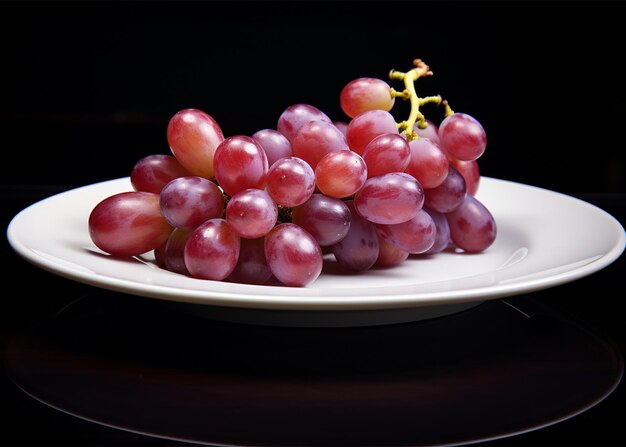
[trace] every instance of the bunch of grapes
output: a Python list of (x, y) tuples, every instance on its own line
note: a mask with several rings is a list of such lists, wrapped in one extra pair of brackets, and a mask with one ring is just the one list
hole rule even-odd
[[(486, 134), (480, 123), (469, 114), (457, 113), (439, 96), (417, 97), (414, 81), (432, 73), (427, 65), (417, 59), (409, 72), (392, 71), (389, 79), (403, 81), (405, 88), (398, 92), (382, 79), (360, 78), (347, 83), (340, 93), (340, 104), (350, 122), (331, 120), (324, 112), (309, 104), (295, 104), (286, 108), (278, 119), (276, 129), (262, 129), (252, 135), (236, 135), (225, 138), (217, 122), (209, 114), (197, 109), (182, 109), (169, 120), (167, 138), (172, 154), (153, 154), (139, 160), (132, 169), (130, 177), (133, 190), (109, 196), (96, 205), (89, 216), (89, 233), (96, 246), (113, 256), (130, 257), (153, 251), (158, 265), (170, 271), (202, 279), (260, 284), (276, 280), (287, 286), (305, 287), (322, 273), (325, 257), (351, 272), (362, 272), (374, 267), (393, 267), (415, 254), (435, 254), (451, 247), (475, 254), (491, 246), (497, 234), (493, 214), (475, 197), (480, 178), (477, 160), (486, 149)], [(398, 123), (390, 112), (397, 98), (410, 101), (411, 109), (408, 119)], [(444, 106), (444, 116), (439, 125), (425, 117), (419, 108), (430, 103)]]

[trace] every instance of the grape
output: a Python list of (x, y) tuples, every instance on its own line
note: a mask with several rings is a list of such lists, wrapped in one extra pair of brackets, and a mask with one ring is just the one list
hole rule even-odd
[(462, 113), (454, 113), (443, 120), (439, 127), (439, 134), (441, 147), (449, 156), (461, 160), (474, 160), (480, 157), (486, 149), (487, 139), (486, 134), (482, 126), (476, 119), (469, 115)]
[(446, 178), (448, 171), (449, 162), (445, 153), (433, 142), (426, 138), (420, 138), (409, 142), (410, 152), (410, 160), (405, 171), (414, 177), (419, 181), (423, 188), (428, 189), (434, 188), (440, 185)]
[(436, 234), (433, 246), (424, 253), (429, 254), (433, 254), (438, 253), (446, 249), (450, 244), (450, 228), (445, 214), (439, 212), (428, 208), (423, 208), (432, 218), (436, 228)]
[(281, 133), (272, 129), (265, 129), (255, 132), (252, 136), (260, 145), (266, 154), (268, 161), (268, 165), (270, 166), (279, 159), (284, 157), (288, 157), (292, 155), (292, 151), (291, 144), (287, 138)]
[(127, 257), (139, 255), (155, 249), (165, 243), (172, 229), (160, 212), (159, 199), (159, 194), (139, 191), (129, 191), (115, 194), (104, 199), (98, 203), (90, 213), (88, 221), (89, 234), (95, 245), (105, 252), (114, 256)]
[(287, 207), (295, 207), (302, 204), (310, 198), (315, 189), (315, 173), (309, 164), (303, 160), (297, 157), (285, 157), (274, 163), (269, 169), (267, 177), (267, 191), (277, 204)]
[(385, 268), (395, 266), (400, 264), (408, 258), (409, 253), (398, 248), (380, 236), (378, 236), (379, 250), (379, 255), (374, 265), (378, 267)]
[(130, 179), (134, 190), (156, 193), (158, 194), (164, 186), (172, 180), (179, 177), (191, 175), (178, 161), (174, 156), (162, 154), (153, 154), (140, 159), (134, 166), (131, 172)]
[(314, 281), (321, 273), (323, 261), (321, 248), (314, 238), (304, 229), (294, 223), (281, 223), (276, 226), (265, 236), (264, 245), (265, 256), (269, 267), (274, 276), (282, 283), (288, 286), (304, 287)]
[(213, 177), (213, 158), (218, 145), (225, 139), (221, 129), (215, 120), (209, 114), (197, 109), (184, 109), (175, 114), (170, 120), (167, 129), (167, 139), (172, 152), (180, 164), (193, 175), (201, 176), (209, 179)]
[(426, 119), (427, 126), (423, 129), (419, 128), (417, 122), (412, 129), (421, 137), (426, 138), (437, 144), (438, 146), (440, 142), (438, 126), (431, 121)]
[(432, 218), (424, 209), (420, 209), (416, 215), (411, 219), (403, 223), (390, 225), (376, 224), (376, 230), (379, 236), (399, 249), (414, 254), (424, 253), (432, 247), (435, 241), (436, 235), (436, 227)]
[(251, 188), (261, 189), (265, 187), (268, 168), (268, 161), (264, 151), (257, 141), (250, 137), (242, 135), (236, 135), (226, 139), (217, 147), (214, 157), (214, 164), (215, 176), (218, 183), (227, 194), (231, 196), (240, 191)]
[(450, 159), (450, 163), (454, 168), (458, 170), (463, 177), (466, 183), (467, 193), (473, 196), (477, 193), (480, 182), (480, 172), (477, 160), (463, 161), (455, 159)]
[(445, 179), (439, 186), (425, 191), (425, 205), (429, 208), (442, 213), (447, 213), (452, 211), (458, 207), (463, 201), (466, 195), (466, 185), (463, 177), (454, 167), (449, 166), (447, 175)]
[(365, 162), (361, 156), (354, 152), (349, 150), (332, 152), (326, 155), (320, 160), (315, 169), (315, 173), (316, 185), (321, 192), (330, 197), (339, 198), (344, 198), (353, 194), (361, 188), (367, 179), (367, 167)]
[(354, 200), (355, 207), (359, 214), (374, 223), (393, 224), (404, 222), (412, 218), (422, 207), (424, 203), (424, 191), (418, 181), (406, 173), (395, 172), (368, 179), (362, 188), (356, 194)]
[(188, 275), (190, 274), (185, 264), (184, 251), (186, 243), (192, 232), (190, 230), (186, 230), (179, 228), (175, 228), (171, 233), (165, 244), (164, 255), (164, 267), (168, 270), (177, 273)]
[(185, 264), (191, 276), (197, 278), (221, 281), (231, 274), (238, 261), (240, 249), (240, 238), (225, 220), (221, 218), (215, 218), (206, 221), (196, 228), (189, 237), (185, 246), (184, 253)]
[(377, 260), (379, 252), (378, 238), (374, 224), (359, 215), (356, 211), (352, 199), (344, 202), (349, 209), (351, 214), (351, 222), (347, 234), (337, 243), (330, 247), (339, 265), (348, 270), (355, 272), (365, 271), (371, 268)]
[(372, 110), (363, 113), (353, 118), (348, 125), (346, 136), (349, 148), (361, 155), (364, 151), (367, 145), (377, 136), (388, 133), (399, 133), (394, 118), (389, 112), (382, 110)]
[(270, 196), (265, 190), (255, 189), (246, 189), (237, 193), (231, 197), (226, 208), (226, 220), (233, 229), (240, 237), (252, 239), (261, 237), (265, 235), (273, 228), (277, 221), (278, 214), (278, 210), (276, 205)]
[(332, 120), (324, 113), (314, 106), (307, 104), (294, 104), (283, 111), (278, 120), (277, 127), (277, 131), (281, 132), (291, 143), (297, 131), (305, 124), (311, 121), (323, 121), (332, 124)]
[(449, 224), (451, 240), (456, 246), (467, 252), (473, 253), (480, 252), (488, 248), (495, 240), (497, 229), (495, 221), (492, 215), (486, 207), (479, 201), (471, 195), (467, 195), (462, 204), (450, 213), (445, 215)]
[(334, 121), (333, 124), (342, 132), (345, 137), (347, 133), (347, 131), (348, 123), (347, 123), (343, 121)]
[(166, 242), (157, 247), (153, 250), (154, 255), (157, 266), (163, 269), (166, 269), (165, 260), (165, 250), (167, 242), (167, 239)]
[(234, 269), (227, 279), (233, 282), (253, 284), (264, 284), (271, 278), (272, 274), (265, 257), (264, 244), (264, 237), (254, 239), (240, 239), (240, 251), (238, 261)]
[(160, 194), (160, 208), (162, 214), (169, 224), (175, 227), (192, 230), (209, 218), (221, 217), (224, 210), (224, 197), (218, 186), (211, 181), (199, 176), (178, 177), (165, 185)]
[(294, 156), (298, 157), (304, 160), (315, 170), (318, 162), (327, 154), (336, 151), (349, 150), (344, 135), (331, 123), (323, 121), (313, 121), (303, 125), (296, 133), (292, 141), (292, 148)]
[(366, 162), (368, 173), (368, 178), (382, 175), (393, 172), (401, 172), (406, 169), (410, 161), (411, 153), (409, 145), (403, 136), (397, 133), (381, 134), (368, 143), (363, 152), (363, 158)]
[(302, 227), (314, 237), (320, 246), (324, 247), (337, 243), (345, 237), (350, 227), (351, 219), (351, 213), (348, 207), (343, 201), (326, 196), (322, 194), (313, 194), (306, 202), (292, 210), (292, 222)]
[(377, 109), (388, 111), (392, 110), (395, 100), (391, 93), (391, 89), (387, 82), (380, 79), (368, 77), (363, 77), (349, 82), (342, 90), (340, 94), (340, 105), (342, 109), (349, 117), (353, 118), (364, 112)]

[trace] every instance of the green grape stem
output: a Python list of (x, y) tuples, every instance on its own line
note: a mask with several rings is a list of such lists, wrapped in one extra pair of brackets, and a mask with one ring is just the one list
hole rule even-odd
[(443, 101), (439, 95), (420, 98), (417, 94), (415, 88), (415, 82), (421, 77), (434, 75), (429, 66), (420, 59), (415, 59), (412, 64), (416, 67), (406, 72), (402, 72), (395, 70), (390, 70), (389, 77), (392, 80), (399, 80), (403, 81), (405, 88), (403, 91), (397, 91), (392, 88), (391, 93), (392, 97), (410, 101), (411, 110), (408, 118), (404, 121), (397, 123), (397, 128), (404, 134), (409, 142), (420, 137), (413, 128), (416, 123), (421, 130), (427, 126), (426, 118), (420, 110), (420, 107), (430, 103), (438, 105), (443, 103), (446, 107), (445, 113), (447, 117), (448, 112), (452, 110), (446, 101)]

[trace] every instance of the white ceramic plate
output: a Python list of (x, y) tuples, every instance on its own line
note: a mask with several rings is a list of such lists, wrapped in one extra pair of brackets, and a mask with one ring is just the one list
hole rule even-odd
[(321, 312), (322, 318), (327, 320), (331, 313), (339, 315), (332, 325), (340, 325), (347, 311), (373, 311), (369, 315), (394, 314), (393, 321), (423, 318), (419, 313), (431, 308), (461, 309), (486, 300), (519, 294), (554, 286), (580, 278), (602, 269), (618, 258), (625, 248), (626, 235), (620, 223), (606, 212), (588, 203), (560, 193), (507, 181), (483, 177), (477, 198), (486, 205), (495, 217), (498, 228), (496, 242), (482, 254), (447, 252), (428, 257), (414, 256), (398, 267), (349, 275), (329, 266), (319, 278), (306, 288), (249, 285), (194, 279), (157, 268), (150, 256), (134, 259), (116, 259), (98, 250), (89, 237), (87, 223), (89, 213), (98, 202), (115, 193), (132, 189), (128, 178), (116, 179), (75, 189), (50, 197), (23, 210), (10, 223), (7, 234), (12, 247), (27, 260), (39, 267), (65, 277), (107, 289), (175, 302), (191, 303), (224, 310), (235, 309)]

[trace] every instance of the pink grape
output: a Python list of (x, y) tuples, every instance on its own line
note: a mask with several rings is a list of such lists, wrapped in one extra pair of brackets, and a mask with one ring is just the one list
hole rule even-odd
[(280, 282), (288, 286), (303, 287), (316, 280), (322, 271), (323, 261), (321, 248), (314, 238), (304, 229), (294, 223), (282, 223), (277, 225), (265, 236), (264, 249), (267, 262), (272, 273)]
[(173, 229), (167, 222), (160, 212), (159, 194), (139, 191), (129, 191), (115, 194), (104, 199), (95, 206), (89, 215), (88, 226), (90, 236), (95, 245), (103, 251), (114, 256), (129, 257), (146, 253), (157, 248), (165, 243)]
[(394, 105), (395, 99), (391, 94), (391, 89), (388, 83), (380, 79), (368, 77), (363, 77), (351, 81), (345, 85), (340, 93), (340, 105), (342, 109), (349, 117), (353, 118), (362, 113), (368, 111), (378, 109), (386, 111), (390, 111)]
[(206, 221), (196, 228), (189, 237), (184, 250), (184, 256), (185, 264), (191, 276), (197, 278), (221, 281), (231, 274), (237, 264), (240, 250), (240, 238), (225, 220), (221, 218), (215, 218)]
[(287, 207), (295, 207), (307, 201), (315, 191), (315, 173), (309, 164), (303, 160), (297, 157), (285, 157), (272, 164), (268, 172), (266, 188), (268, 192), (277, 204)]
[(266, 154), (268, 161), (268, 165), (270, 166), (280, 158), (292, 156), (293, 152), (292, 151), (291, 144), (287, 138), (281, 133), (272, 129), (263, 129), (254, 133), (252, 136), (261, 146)]
[(163, 154), (153, 154), (140, 159), (133, 167), (131, 172), (130, 179), (134, 190), (156, 193), (160, 193), (161, 189), (172, 180), (176, 178), (191, 175), (178, 161), (174, 156)]
[(197, 176), (186, 176), (177, 178), (168, 183), (160, 192), (160, 207), (163, 215), (170, 225), (189, 230), (193, 230), (205, 220), (221, 216), (224, 210), (224, 198), (222, 192), (216, 184), (205, 178)]
[(175, 114), (170, 120), (167, 129), (167, 139), (172, 152), (181, 165), (192, 174), (210, 179), (214, 176), (213, 161), (215, 152), (219, 144), (225, 139), (221, 129), (215, 120), (209, 114), (197, 109), (184, 109)]
[(331, 123), (324, 121), (312, 121), (300, 127), (296, 133), (292, 141), (293, 155), (304, 160), (315, 170), (317, 164), (326, 154), (337, 151), (349, 151), (344, 134)]
[(339, 265), (350, 271), (357, 272), (368, 270), (373, 266), (378, 257), (379, 251), (378, 238), (374, 224), (362, 217), (356, 212), (353, 201), (349, 200), (344, 202), (348, 207), (351, 213), (351, 222), (347, 234), (338, 242), (330, 247)]
[(315, 173), (316, 185), (321, 192), (330, 197), (337, 198), (344, 198), (353, 194), (361, 188), (367, 179), (368, 172), (366, 164), (362, 157), (353, 151), (348, 150), (344, 150), (330, 153), (324, 156), (318, 163), (315, 169)]
[(432, 218), (424, 209), (420, 209), (416, 215), (411, 219), (403, 223), (390, 225), (376, 224), (376, 230), (379, 235), (387, 241), (401, 250), (414, 254), (424, 253), (432, 247), (435, 241), (436, 235), (436, 227)]
[(478, 190), (480, 182), (480, 170), (477, 160), (463, 161), (455, 159), (450, 159), (450, 163), (454, 168), (458, 170), (463, 177), (466, 183), (467, 193), (473, 196), (475, 196)]
[(264, 284), (271, 278), (272, 274), (265, 257), (264, 244), (264, 237), (254, 239), (240, 239), (240, 251), (238, 261), (234, 269), (227, 279), (232, 282), (252, 284)]
[(362, 113), (353, 118), (348, 125), (346, 138), (350, 149), (362, 155), (367, 145), (377, 136), (388, 133), (399, 133), (394, 118), (389, 112), (382, 110), (371, 110)]
[(343, 121), (334, 121), (333, 123), (346, 137), (347, 131), (348, 123), (347, 123)]
[(343, 201), (326, 196), (322, 194), (313, 194), (306, 202), (292, 210), (292, 222), (300, 226), (310, 233), (322, 247), (334, 244), (342, 240), (346, 235), (350, 227), (351, 219), (351, 213), (348, 207)]
[(238, 192), (230, 198), (226, 208), (226, 220), (233, 229), (240, 237), (245, 238), (252, 239), (261, 237), (265, 235), (273, 228), (277, 221), (278, 211), (276, 204), (265, 190), (255, 189), (248, 189)]
[(439, 132), (438, 126), (430, 120), (426, 119), (427, 126), (423, 129), (419, 128), (418, 123), (414, 124), (413, 130), (421, 137), (426, 138), (432, 141), (439, 146), (440, 141), (438, 132)]
[(433, 254), (438, 253), (446, 249), (451, 244), (450, 235), (450, 228), (445, 214), (427, 208), (423, 208), (432, 218), (436, 228), (436, 232), (435, 241), (432, 247), (425, 252), (427, 254)]
[(357, 212), (362, 216), (373, 223), (388, 224), (397, 224), (411, 219), (422, 207), (424, 203), (424, 191), (418, 181), (408, 174), (396, 172), (368, 179), (360, 190), (355, 194), (354, 203)]
[(297, 131), (305, 124), (311, 121), (323, 121), (332, 124), (332, 120), (323, 112), (314, 106), (307, 104), (293, 104), (283, 111), (279, 117), (277, 125), (277, 131), (281, 132), (291, 143)]
[(378, 236), (379, 248), (379, 255), (374, 265), (382, 268), (386, 268), (398, 265), (405, 261), (408, 257), (409, 253), (398, 248), (380, 236)]
[(474, 160), (480, 157), (484, 153), (487, 143), (487, 139), (486, 134), (481, 124), (472, 116), (462, 113), (454, 113), (443, 120), (439, 127), (440, 147), (451, 157), (461, 160)]
[(454, 167), (449, 166), (447, 175), (443, 182), (438, 186), (431, 189), (425, 190), (425, 205), (429, 208), (442, 213), (447, 213), (452, 211), (458, 207), (463, 201), (466, 195), (466, 185), (463, 177)]
[(269, 168), (266, 154), (258, 142), (249, 136), (237, 135), (226, 139), (217, 147), (214, 157), (214, 164), (215, 176), (218, 183), (227, 194), (231, 196), (240, 191), (251, 188), (260, 189), (265, 188), (267, 172)]
[(368, 178), (374, 177), (393, 172), (400, 172), (405, 171), (409, 163), (411, 155), (409, 144), (400, 134), (397, 133), (381, 134), (368, 143), (363, 152), (363, 158), (366, 162), (368, 173)]
[(469, 253), (475, 253), (483, 251), (492, 245), (496, 237), (497, 229), (493, 215), (479, 200), (468, 194), (462, 204), (453, 211), (447, 214), (446, 217), (449, 224), (451, 240), (458, 247)]
[(166, 269), (173, 272), (188, 275), (189, 273), (185, 264), (184, 251), (186, 243), (192, 233), (190, 230), (186, 230), (179, 228), (175, 228), (170, 235), (165, 243), (164, 256), (164, 264)]
[(410, 152), (410, 160), (405, 171), (406, 172), (416, 178), (425, 189), (430, 189), (439, 186), (447, 176), (449, 163), (447, 155), (432, 141), (426, 138), (420, 138), (409, 142)]

